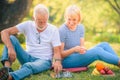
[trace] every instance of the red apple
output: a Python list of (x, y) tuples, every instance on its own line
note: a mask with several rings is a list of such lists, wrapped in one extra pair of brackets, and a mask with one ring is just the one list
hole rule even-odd
[(103, 70), (107, 73), (110, 69), (108, 67), (104, 67), (104, 69)]
[(106, 73), (103, 69), (99, 71), (101, 72), (100, 73), (103, 75), (107, 74)]
[(108, 74), (113, 74), (113, 71), (112, 70), (108, 70), (107, 73)]

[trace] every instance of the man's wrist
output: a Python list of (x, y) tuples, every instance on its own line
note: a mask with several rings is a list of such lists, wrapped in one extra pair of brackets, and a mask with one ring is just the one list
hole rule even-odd
[(59, 58), (53, 58), (53, 62), (60, 61), (60, 62), (63, 61)]

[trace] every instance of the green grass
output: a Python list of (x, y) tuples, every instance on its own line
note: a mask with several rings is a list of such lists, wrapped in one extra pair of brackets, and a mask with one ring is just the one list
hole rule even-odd
[[(108, 76), (110, 77), (106, 76), (97, 76), (91, 75), (92, 72), (95, 67), (95, 63), (98, 61), (93, 62), (90, 66), (89, 64), (89, 68), (88, 71), (76, 73), (72, 73), (73, 75), (73, 77), (71, 78), (63, 78), (57, 79), (58, 80), (120, 80), (120, 69), (116, 66), (106, 63), (104, 63), (105, 65), (109, 67), (109, 68), (115, 72), (115, 76), (112, 77)], [(39, 74), (32, 75), (24, 79), (25, 80), (56, 80), (56, 79), (54, 79), (49, 76), (49, 74), (53, 71), (47, 70), (49, 71), (44, 71), (43, 73), (39, 73)], [(119, 56), (120, 56), (120, 45), (116, 43), (114, 43), (110, 45), (112, 46)], [(16, 60), (14, 64), (13, 62), (12, 68), (15, 70), (19, 69), (20, 65), (18, 61)], [(97, 43), (86, 42), (86, 44), (85, 44), (87, 48), (89, 48), (95, 45)], [(3, 44), (0, 44), (0, 56), (1, 58), (1, 54), (3, 49)], [(22, 46), (25, 47), (24, 43)], [(2, 67), (2, 66), (0, 63), (0, 67)]]

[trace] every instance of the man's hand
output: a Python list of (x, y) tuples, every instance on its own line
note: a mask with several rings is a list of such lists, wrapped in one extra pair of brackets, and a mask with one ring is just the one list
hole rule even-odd
[(8, 55), (10, 62), (14, 62), (16, 58), (16, 53), (13, 48), (8, 48)]
[(53, 69), (54, 67), (54, 71), (57, 75), (62, 69), (61, 61), (54, 61), (52, 65)]

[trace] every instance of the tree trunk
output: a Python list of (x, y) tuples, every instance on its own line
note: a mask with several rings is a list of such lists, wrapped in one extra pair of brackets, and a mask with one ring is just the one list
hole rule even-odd
[(13, 26), (17, 24), (25, 17), (29, 10), (31, 6), (33, 0), (14, 0), (14, 2), (10, 3), (8, 2), (11, 0), (0, 0), (0, 31), (6, 28), (8, 28)]

